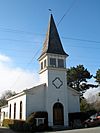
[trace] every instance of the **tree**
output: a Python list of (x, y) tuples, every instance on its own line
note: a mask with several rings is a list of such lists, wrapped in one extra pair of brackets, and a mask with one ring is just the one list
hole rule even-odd
[(94, 105), (93, 107), (92, 103), (90, 103), (84, 98), (82, 98), (80, 102), (80, 109), (83, 113), (84, 112), (92, 110), (95, 110)]
[(96, 76), (94, 77), (96, 80), (96, 82), (100, 84), (100, 69), (98, 69), (96, 73)]
[(94, 104), (94, 107), (97, 112), (100, 112), (100, 101), (97, 100)]
[(12, 90), (8, 90), (6, 91), (2, 94), (2, 95), (0, 99), (0, 107), (6, 105), (7, 103), (7, 98), (9, 98), (15, 95), (17, 93), (10, 91)]
[(87, 80), (92, 78), (93, 77), (87, 69), (85, 69), (83, 65), (77, 65), (79, 66), (69, 68), (67, 71), (67, 82), (69, 86), (82, 93), (82, 94), (88, 89), (91, 87), (94, 88), (92, 87), (97, 87), (97, 85), (89, 84), (88, 85)]

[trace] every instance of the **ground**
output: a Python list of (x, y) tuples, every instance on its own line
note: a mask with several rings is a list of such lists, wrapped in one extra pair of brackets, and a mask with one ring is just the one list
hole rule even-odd
[[(61, 131), (47, 132), (43, 132), (46, 133), (100, 133), (100, 127), (94, 127), (96, 128), (91, 128), (79, 129), (69, 130)], [(7, 128), (4, 128), (0, 127), (0, 133), (17, 133), (19, 132), (15, 132)], [(22, 133), (21, 131), (20, 133)], [(24, 131), (23, 133), (25, 133)], [(26, 133), (28, 133), (27, 131)], [(42, 131), (41, 133), (43, 133)], [(38, 132), (37, 131), (37, 133), (38, 133)]]

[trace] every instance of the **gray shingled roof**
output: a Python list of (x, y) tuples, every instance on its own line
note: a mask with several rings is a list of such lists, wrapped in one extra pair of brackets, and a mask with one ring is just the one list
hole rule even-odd
[(62, 46), (62, 43), (61, 43), (59, 35), (54, 21), (52, 14), (51, 14), (49, 23), (48, 28), (48, 30), (46, 36), (45, 42), (44, 42), (41, 56), (46, 53), (50, 53), (63, 55), (67, 55), (64, 50)]

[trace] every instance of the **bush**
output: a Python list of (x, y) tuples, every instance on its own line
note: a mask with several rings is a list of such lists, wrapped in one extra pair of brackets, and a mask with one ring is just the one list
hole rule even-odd
[(31, 131), (31, 125), (27, 123), (24, 123), (23, 125), (23, 129), (24, 133), (26, 131)]
[(10, 125), (10, 128), (14, 130), (15, 131), (23, 131), (23, 126), (25, 123), (25, 121), (19, 120), (14, 120), (14, 124)]
[[(25, 131), (23, 132), (28, 131), (44, 131), (49, 129), (48, 126), (48, 113), (46, 112), (33, 112), (28, 118), (26, 121), (20, 120), (6, 119), (3, 121), (3, 126), (10, 127), (12, 130), (17, 131)], [(36, 119), (34, 118), (45, 118), (44, 123), (45, 124), (41, 124), (38, 126), (36, 126)]]
[(45, 118), (44, 124), (47, 125), (48, 125), (48, 113), (46, 112), (35, 112), (31, 113), (31, 115), (27, 118), (26, 122), (30, 124), (31, 125), (37, 126), (36, 125), (36, 119), (34, 118)]
[[(46, 112), (34, 112), (27, 118), (26, 123), (27, 123), (31, 126), (31, 130), (34, 131), (43, 131), (48, 129), (48, 113)], [(45, 124), (41, 124), (38, 126), (36, 126), (36, 119), (34, 118), (45, 118), (44, 123)]]
[(78, 127), (81, 126), (81, 122), (82, 123), (92, 115), (95, 114), (95, 110), (90, 110), (92, 111), (82, 112), (70, 113), (68, 114), (69, 120), (69, 126), (72, 127), (73, 127), (74, 124), (74, 127)]
[(7, 127), (9, 127), (9, 125), (14, 124), (14, 121), (10, 119), (4, 119), (3, 122), (2, 126)]
[(3, 126), (8, 127), (9, 127), (13, 130), (18, 131), (23, 131), (23, 130), (25, 127), (25, 121), (19, 120), (8, 119), (4, 119), (3, 122)]

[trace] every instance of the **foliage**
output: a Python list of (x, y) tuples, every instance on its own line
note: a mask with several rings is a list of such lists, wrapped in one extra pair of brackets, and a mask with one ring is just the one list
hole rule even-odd
[(43, 112), (34, 112), (30, 114), (26, 121), (27, 122), (31, 124), (32, 124), (36, 125), (36, 121), (35, 118), (46, 118), (45, 121), (45, 123), (48, 123), (48, 113), (46, 112), (41, 111)]
[(100, 101), (97, 100), (94, 104), (93, 102), (94, 107), (97, 112), (100, 112)]
[(8, 119), (4, 119), (3, 122), (3, 126), (7, 127), (5, 126), (9, 127), (7, 126), (11, 125), (18, 123), (21, 123), (22, 124), (26, 122), (22, 120)]
[[(34, 131), (43, 131), (47, 129), (48, 130), (49, 129), (48, 126), (48, 113), (46, 112), (41, 111), (43, 112), (38, 111), (40, 112), (34, 112), (30, 114), (26, 121), (26, 123), (27, 123), (31, 126), (31, 130)], [(36, 119), (34, 118), (45, 118), (44, 123), (45, 124), (41, 124), (38, 126), (36, 126)]]
[(30, 131), (30, 125), (24, 121), (22, 120), (18, 120), (8, 119), (4, 119), (3, 122), (3, 126), (8, 127), (10, 127), (12, 130), (17, 131), (22, 131), (27, 132), (25, 131)]
[(3, 122), (2, 126), (7, 127), (9, 127), (9, 125), (14, 124), (14, 121), (10, 119), (4, 119)]
[(96, 85), (90, 84), (87, 83), (87, 80), (92, 78), (93, 77), (87, 69), (83, 67), (85, 66), (82, 65), (77, 65), (79, 66), (69, 68), (67, 71), (67, 82), (69, 86), (82, 93), (83, 93), (88, 89), (91, 87), (93, 88), (94, 87), (98, 87)]
[(100, 69), (98, 69), (96, 73), (96, 76), (94, 77), (96, 80), (96, 82), (100, 84)]
[(7, 98), (9, 98), (15, 95), (17, 93), (10, 91), (12, 90), (8, 90), (6, 91), (2, 94), (2, 95), (0, 99), (0, 107), (6, 105), (7, 103)]
[(95, 110), (95, 109), (92, 103), (88, 103), (86, 99), (84, 98), (82, 98), (80, 102), (80, 108), (81, 112), (86, 112), (91, 110)]
[[(88, 99), (82, 98), (84, 99), (81, 99), (80, 103), (80, 107), (81, 111), (86, 111), (95, 110), (96, 112), (100, 112), (100, 93), (98, 93), (95, 95), (90, 94)], [(97, 96), (97, 94), (98, 94), (98, 95)]]

